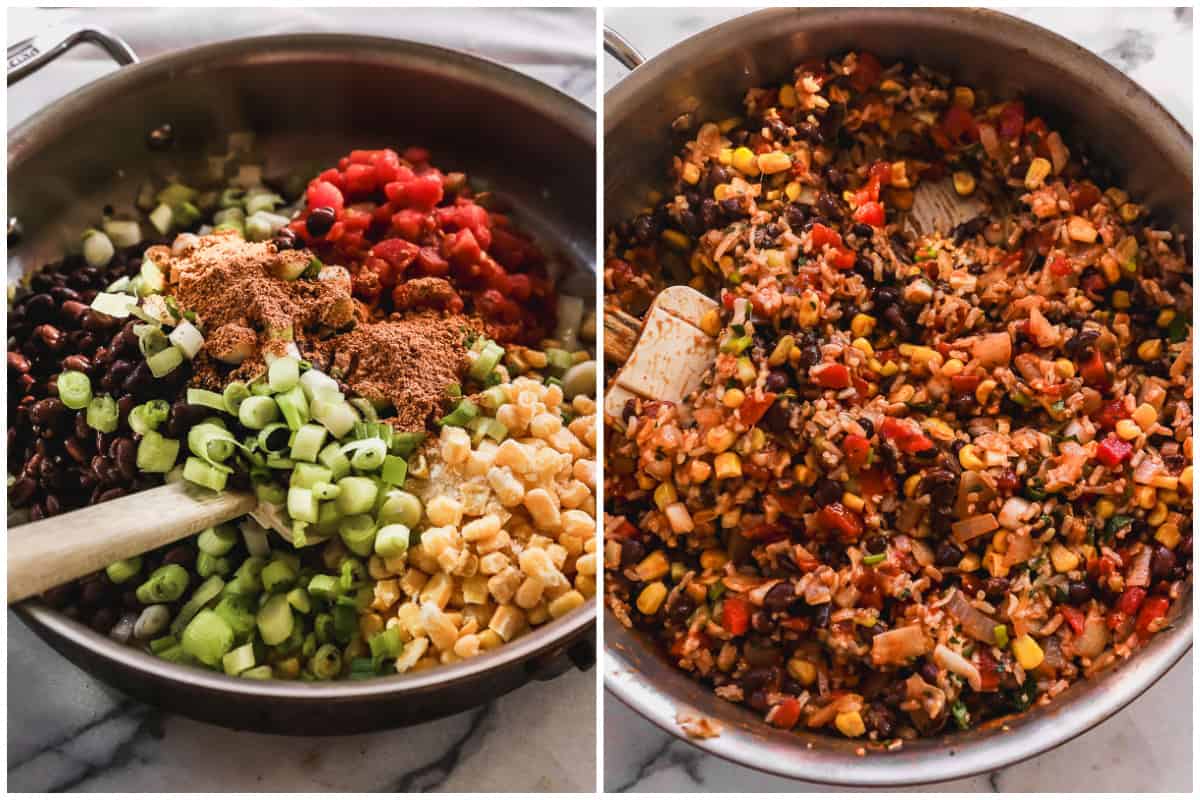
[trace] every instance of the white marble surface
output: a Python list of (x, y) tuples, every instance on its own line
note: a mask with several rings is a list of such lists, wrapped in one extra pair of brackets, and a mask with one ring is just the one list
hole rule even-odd
[[(1036, 759), (984, 776), (913, 788), (906, 791), (969, 792), (1190, 791), (1192, 786), (1192, 657), (1191, 653), (1133, 705), (1088, 733)], [(1059, 33), (1102, 56), (1148, 89), (1191, 131), (1192, 127), (1192, 9), (1114, 9), (1010, 8), (1006, 10)], [(611, 695), (605, 695), (604, 785), (607, 791), (739, 792), (854, 791), (775, 778), (707, 755), (646, 722)], [(623, 35), (648, 58), (684, 38), (742, 13), (745, 9), (624, 9), (606, 9), (603, 22)], [(611, 88), (625, 72), (611, 59), (605, 59), (605, 89)]]
[[(289, 738), (230, 731), (156, 711), (112, 691), (54, 653), (8, 613), (8, 789), (15, 792), (63, 790), (132, 792), (201, 791), (590, 791), (596, 784), (595, 673), (573, 670), (550, 682), (528, 685), (483, 708), (421, 726), (353, 737)], [(506, 63), (595, 106), (594, 14), (592, 10), (501, 9), (474, 11), (327, 9), (193, 9), (33, 10), (9, 11), (9, 42), (39, 26), (83, 18), (122, 34), (143, 58), (182, 46), (238, 35), (303, 31), (343, 31), (397, 36), (465, 49)], [(82, 46), (7, 92), (10, 125), (81, 84), (114, 69), (98, 49)]]

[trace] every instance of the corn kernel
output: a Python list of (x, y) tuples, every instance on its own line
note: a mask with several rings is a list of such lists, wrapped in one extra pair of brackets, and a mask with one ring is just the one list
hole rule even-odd
[(665, 554), (661, 551), (654, 551), (643, 559), (635, 569), (640, 580), (645, 581), (651, 581), (660, 579), (668, 573), (669, 569), (669, 564)]
[(1139, 486), (1134, 491), (1134, 498), (1138, 506), (1146, 510), (1153, 509), (1158, 502), (1156, 489), (1151, 486)]
[(1054, 361), (1057, 374), (1061, 377), (1068, 380), (1076, 375), (1076, 369), (1074, 363), (1068, 359), (1061, 358)]
[(851, 322), (851, 331), (854, 336), (859, 337), (867, 337), (872, 333), (876, 325), (876, 319), (872, 316), (860, 313), (855, 315)]
[(965, 366), (961, 360), (954, 358), (952, 358), (945, 363), (941, 370), (941, 374), (947, 377), (952, 377), (961, 374)]
[(668, 246), (676, 250), (685, 251), (689, 248), (690, 243), (688, 237), (684, 234), (678, 231), (667, 229), (662, 234), (662, 239)]
[(969, 196), (975, 191), (976, 185), (976, 179), (971, 173), (964, 171), (957, 171), (953, 173), (953, 182), (956, 192), (961, 196)]
[(724, 452), (717, 456), (714, 463), (715, 477), (719, 480), (738, 477), (742, 476), (742, 469), (740, 459), (736, 453), (730, 452)]
[(1097, 516), (1106, 520), (1114, 516), (1116, 510), (1115, 505), (1111, 500), (1104, 498), (1097, 502), (1096, 509)]
[(745, 393), (740, 389), (736, 388), (732, 388), (725, 391), (721, 399), (723, 404), (726, 408), (735, 409), (740, 407), (745, 402)]
[(1003, 577), (1007, 576), (1010, 570), (1010, 565), (1007, 563), (1003, 554), (995, 552), (988, 552), (984, 557), (984, 566), (992, 577)]
[(890, 361), (883, 365), (881, 370), (879, 371), (881, 376), (886, 377), (890, 377), (896, 374), (899, 370), (899, 366), (896, 362)]
[(1029, 634), (1025, 634), (1012, 640), (1012, 650), (1021, 666), (1027, 671), (1035, 669), (1044, 661), (1044, 651)]
[(677, 501), (678, 497), (674, 484), (668, 481), (658, 485), (654, 492), (654, 501), (659, 510), (663, 510), (668, 506)]
[(1192, 492), (1193, 470), (1193, 465), (1189, 465), (1184, 468), (1179, 477), (1178, 482), (1189, 494)]
[(902, 159), (891, 163), (891, 185), (903, 189), (909, 188), (911, 185), (908, 177), (906, 164)]
[(718, 161), (724, 166), (728, 166), (732, 165), (733, 151), (731, 148), (722, 148), (718, 154)]
[(1120, 206), (1119, 211), (1121, 219), (1127, 223), (1132, 223), (1141, 215), (1141, 207), (1133, 203), (1126, 203)]
[(1056, 571), (1060, 573), (1065, 573), (1074, 570), (1079, 566), (1080, 560), (1079, 556), (1061, 544), (1056, 542), (1052, 545), (1050, 553), (1052, 562)]
[[(858, 350), (869, 357), (874, 356), (874, 350), (869, 341), (865, 338), (859, 337), (852, 342), (852, 347)], [(871, 360), (877, 364), (879, 363), (872, 358)]]
[(721, 183), (714, 187), (713, 192), (714, 199), (721, 202), (733, 196), (734, 192), (732, 186), (727, 183)]
[(974, 553), (968, 553), (958, 562), (958, 567), (961, 571), (969, 573), (978, 570), (981, 565), (979, 556)]
[(732, 157), (732, 166), (740, 172), (748, 176), (757, 176), (759, 173), (759, 168), (756, 157), (753, 151), (748, 148), (743, 146), (734, 150)]
[(922, 477), (918, 473), (910, 476), (905, 480), (903, 488), (904, 490), (904, 495), (909, 498), (914, 498)]
[(720, 313), (717, 309), (711, 308), (702, 315), (700, 322), (700, 326), (703, 332), (710, 336), (714, 337), (719, 334), (722, 326)]
[(1115, 258), (1106, 253), (1101, 259), (1101, 269), (1108, 285), (1114, 285), (1121, 280), (1121, 275), (1119, 266)]
[(975, 446), (969, 444), (962, 447), (959, 452), (959, 460), (962, 467), (969, 470), (980, 470), (985, 468), (985, 463), (978, 457)]
[(818, 323), (820, 316), (820, 298), (813, 290), (809, 289), (804, 292), (800, 295), (799, 308), (796, 316), (798, 324), (802, 327), (809, 328), (813, 327)]
[(1137, 351), (1138, 357), (1144, 361), (1153, 361), (1161, 357), (1163, 350), (1163, 343), (1161, 339), (1150, 339), (1139, 344)]
[(887, 93), (896, 93), (904, 91), (905, 87), (894, 79), (889, 78), (882, 81), (879, 85), (880, 91)]
[(720, 569), (727, 563), (728, 557), (724, 551), (718, 548), (709, 548), (702, 552), (700, 558), (700, 564), (703, 569), (709, 569), (713, 570)]
[(1157, 327), (1168, 328), (1175, 319), (1177, 315), (1174, 309), (1164, 309), (1158, 313), (1156, 320)]
[(738, 359), (737, 366), (736, 376), (739, 381), (745, 385), (749, 385), (755, 381), (757, 377), (757, 371), (752, 361), (747, 357), (743, 356)]
[(780, 366), (785, 363), (795, 343), (794, 337), (790, 335), (785, 335), (779, 339), (768, 359), (768, 365), (773, 366)]
[(973, 108), (975, 103), (975, 95), (971, 88), (964, 86), (954, 87), (953, 98), (954, 105), (964, 109), (969, 110)]
[(640, 593), (636, 602), (638, 610), (644, 615), (651, 616), (657, 613), (667, 595), (668, 591), (664, 583), (660, 581), (655, 581), (644, 588)]
[(842, 503), (848, 508), (856, 512), (862, 512), (865, 506), (865, 502), (863, 498), (855, 494), (848, 492), (844, 492), (842, 499)]
[(1157, 527), (1165, 522), (1169, 513), (1168, 505), (1160, 499), (1154, 509), (1148, 514), (1146, 520), (1148, 524)]
[(1110, 200), (1114, 207), (1119, 207), (1129, 201), (1129, 194), (1117, 187), (1111, 187), (1104, 192), (1104, 196)]
[(800, 183), (797, 181), (791, 181), (784, 187), (784, 193), (790, 202), (795, 202), (799, 197), (802, 190)]
[(793, 657), (787, 663), (787, 670), (789, 675), (795, 680), (805, 686), (809, 686), (813, 684), (817, 677), (817, 668), (812, 662), (804, 659)]
[(1128, 441), (1135, 439), (1141, 434), (1141, 430), (1136, 422), (1131, 419), (1123, 419), (1118, 421), (1115, 427), (1115, 431), (1120, 438)]
[(1122, 290), (1113, 291), (1112, 300), (1112, 304), (1115, 309), (1124, 310), (1131, 307), (1131, 299), (1128, 291)]
[(1177, 525), (1167, 523), (1158, 527), (1155, 534), (1155, 539), (1164, 546), (1170, 549), (1175, 549), (1178, 545), (1181, 539), (1181, 534)]
[(1132, 414), (1132, 418), (1142, 430), (1147, 431), (1156, 424), (1158, 420), (1158, 413), (1154, 406), (1147, 403), (1141, 403)]
[(1098, 235), (1097, 231), (1090, 221), (1083, 217), (1076, 215), (1069, 218), (1067, 222), (1067, 232), (1070, 239), (1079, 242), (1089, 244), (1095, 242)]
[(856, 711), (838, 713), (835, 719), (835, 726), (843, 735), (852, 738), (859, 737), (865, 733), (865, 726), (860, 713)]
[(1045, 179), (1050, 173), (1052, 168), (1050, 162), (1044, 158), (1038, 157), (1033, 159), (1024, 178), (1024, 183), (1027, 190), (1035, 190), (1041, 187)]
[(696, 164), (689, 162), (684, 165), (681, 176), (684, 182), (693, 185), (698, 184), (700, 177), (700, 172), (699, 168)]
[(1007, 548), (1008, 544), (1007, 539), (1007, 531), (1003, 529), (997, 531), (992, 537), (991, 544), (992, 549), (1001, 553), (1007, 552)]
[(800, 485), (808, 485), (815, 482), (816, 478), (816, 473), (804, 464), (798, 464), (793, 470), (793, 477)]
[(991, 393), (998, 385), (996, 381), (989, 379), (981, 382), (975, 392), (975, 398), (981, 405), (985, 405)]
[(757, 167), (764, 175), (772, 175), (787, 171), (791, 169), (792, 163), (790, 156), (783, 152), (777, 151), (762, 154), (757, 157)]
[(1178, 479), (1176, 476), (1164, 474), (1157, 474), (1150, 479), (1149, 484), (1155, 488), (1170, 491), (1175, 491), (1178, 487)]

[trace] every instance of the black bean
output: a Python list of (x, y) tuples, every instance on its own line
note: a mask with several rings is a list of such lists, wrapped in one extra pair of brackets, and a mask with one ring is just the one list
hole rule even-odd
[(20, 477), (9, 488), (8, 492), (9, 502), (15, 507), (20, 508), (28, 505), (36, 492), (38, 488), (36, 481), (29, 477)]
[(772, 586), (763, 599), (763, 605), (771, 611), (779, 612), (784, 610), (794, 601), (796, 596), (793, 585), (788, 581), (782, 581)]
[(77, 300), (69, 300), (62, 303), (60, 319), (72, 326), (80, 326), (89, 309), (87, 305)]
[(930, 684), (935, 686), (937, 685), (938, 669), (932, 662), (926, 661), (922, 661), (917, 671), (925, 681)]
[(1010, 583), (1009, 579), (1001, 577), (988, 577), (983, 584), (983, 589), (987, 597), (1001, 597), (1008, 592)]
[(336, 221), (336, 213), (332, 208), (325, 206), (321, 206), (312, 210), (306, 221), (306, 226), (308, 234), (315, 238), (320, 238), (326, 235), (331, 229)]
[(865, 545), (868, 554), (878, 555), (886, 552), (887, 546), (887, 540), (882, 536), (871, 536), (866, 540)]
[(859, 237), (869, 240), (873, 237), (874, 229), (869, 225), (861, 223), (856, 223), (852, 228), (853, 233)]
[(1088, 602), (1092, 597), (1092, 592), (1087, 583), (1079, 581), (1074, 581), (1069, 584), (1068, 589), (1068, 598), (1071, 604), (1076, 605), (1082, 605)]
[(55, 352), (59, 350), (63, 345), (65, 341), (62, 331), (54, 325), (48, 324), (43, 324), (36, 327), (33, 332), (34, 336), (41, 345), (48, 351)]
[(136, 461), (137, 457), (137, 447), (131, 438), (123, 437), (115, 443), (115, 462), (122, 477), (129, 481), (134, 480), (138, 474)]
[(164, 565), (171, 564), (176, 564), (187, 567), (194, 563), (196, 556), (194, 549), (186, 543), (182, 543), (173, 547), (163, 555), (162, 561)]
[(935, 556), (937, 564), (944, 566), (953, 566), (958, 564), (963, 558), (963, 551), (951, 542), (943, 540), (938, 545)]
[(840, 220), (842, 216), (842, 209), (836, 196), (828, 192), (823, 192), (818, 195), (816, 206), (819, 212), (826, 217), (832, 220)]
[(641, 561), (646, 555), (646, 548), (640, 541), (633, 539), (622, 541), (621, 548), (621, 562), (623, 566), (627, 567), (635, 565)]
[(729, 182), (730, 178), (728, 171), (719, 164), (713, 163), (706, 174), (705, 183), (706, 192), (710, 195), (715, 191), (716, 187)]
[(57, 305), (52, 296), (47, 293), (32, 295), (23, 305), (24, 319), (33, 325), (54, 320)]
[(686, 593), (681, 592), (676, 596), (675, 600), (668, 609), (668, 619), (677, 624), (685, 624), (695, 609), (695, 604)]
[(1151, 560), (1151, 576), (1155, 581), (1168, 579), (1176, 566), (1177, 558), (1173, 551), (1161, 545), (1155, 545)]
[(30, 411), (30, 419), (36, 425), (43, 428), (52, 428), (62, 416), (66, 409), (62, 401), (56, 398), (48, 398), (35, 403)]
[(121, 487), (113, 487), (100, 493), (97, 498), (97, 502), (106, 502), (123, 496), (128, 493), (126, 489)]
[(786, 370), (775, 368), (770, 370), (765, 381), (765, 387), (766, 391), (776, 393), (784, 391), (788, 386), (790, 382), (790, 378)]
[(273, 241), (277, 251), (282, 251), (294, 249), (296, 245), (296, 235), (289, 227), (282, 227), (276, 235)]
[(814, 489), (814, 498), (818, 506), (827, 506), (840, 501), (844, 493), (844, 491), (840, 483), (827, 478), (822, 477), (817, 480)]

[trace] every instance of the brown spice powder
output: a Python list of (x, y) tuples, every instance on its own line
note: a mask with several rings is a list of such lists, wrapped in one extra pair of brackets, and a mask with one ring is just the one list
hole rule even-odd
[(360, 324), (351, 331), (321, 340), (310, 340), (301, 346), (302, 354), (316, 366), (350, 387), (351, 391), (379, 406), (391, 404), (395, 410), (394, 425), (403, 430), (424, 430), (442, 406), (448, 387), (459, 382), (468, 365), (465, 339), (476, 325), (465, 317), (427, 312), (405, 315), (392, 314), (387, 320)]

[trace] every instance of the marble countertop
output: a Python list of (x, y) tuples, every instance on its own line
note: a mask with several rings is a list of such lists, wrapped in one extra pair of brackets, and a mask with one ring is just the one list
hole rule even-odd
[[(8, 788), (12, 791), (344, 791), (589, 791), (596, 785), (595, 672), (572, 670), (552, 681), (526, 686), (482, 708), (421, 726), (350, 737), (292, 738), (231, 731), (153, 710), (107, 688), (49, 649), (9, 613), (8, 623)], [(595, 108), (595, 15), (591, 9), (492, 9), (463, 11), (336, 9), (223, 9), (216, 16), (209, 9), (143, 9), (8, 11), (10, 42), (42, 26), (83, 18), (125, 36), (141, 57), (227, 36), (302, 31), (344, 31), (396, 36), (461, 48), (500, 61), (549, 83)], [(97, 48), (82, 46), (8, 91), (9, 125), (76, 87), (115, 68)], [(520, 736), (520, 757), (514, 758), (513, 735)]]
[[(1139, 700), (1092, 731), (1037, 758), (987, 775), (906, 789), (910, 791), (967, 792), (1190, 791), (1192, 786), (1192, 689), (1193, 657), (1190, 653)], [(1004, 10), (1055, 31), (1101, 55), (1151, 92), (1190, 131), (1192, 127), (1192, 9), (1157, 8), (1119, 9), (1009, 8)], [(710, 756), (648, 723), (613, 696), (605, 694), (604, 786), (607, 791), (738, 792), (856, 791), (776, 778)], [(613, 9), (605, 11), (605, 23), (623, 35), (648, 58), (680, 40), (742, 13), (745, 9)], [(626, 72), (611, 59), (605, 59), (605, 89), (611, 88)]]

